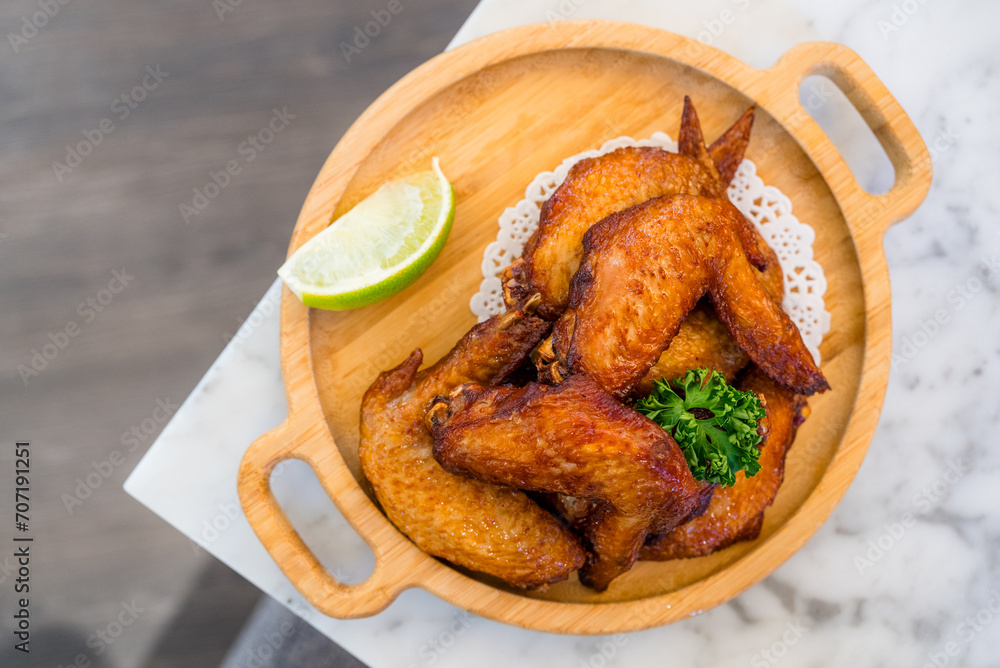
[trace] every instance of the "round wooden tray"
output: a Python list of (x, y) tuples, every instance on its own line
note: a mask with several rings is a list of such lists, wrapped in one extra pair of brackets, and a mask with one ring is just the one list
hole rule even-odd
[[(830, 43), (806, 43), (791, 49), (770, 69), (757, 70), (696, 41), (648, 27), (596, 21), (563, 21), (522, 27), (488, 36), (430, 60), (389, 89), (352, 126), (328, 159), (307, 197), (291, 240), (290, 253), (387, 180), (426, 169), (436, 154), (456, 191), (455, 227), (441, 256), (413, 286), (375, 306), (348, 312), (308, 310), (286, 289), (282, 303), (282, 366), (289, 404), (288, 421), (256, 441), (246, 453), (239, 474), (240, 497), (249, 522), (284, 573), (319, 611), (345, 619), (376, 614), (407, 588), (420, 587), (461, 608), (506, 623), (549, 632), (599, 634), (637, 630), (675, 621), (723, 603), (764, 578), (802, 546), (828, 517), (853, 478), (865, 454), (881, 408), (890, 363), (890, 289), (881, 243), (885, 229), (916, 209), (930, 186), (929, 154), (907, 115), (862, 60), (848, 48)], [(789, 454), (784, 485), (766, 516), (761, 537), (704, 558), (659, 563), (641, 562), (601, 595), (583, 587), (574, 578), (542, 592), (523, 592), (488, 577), (459, 570), (422, 552), (383, 516), (360, 469), (357, 452), (360, 397), (380, 371), (393, 367), (418, 345), (430, 362), (441, 357), (474, 322), (468, 304), (480, 281), (482, 250), (496, 235), (498, 214), (521, 197), (528, 181), (567, 157), (621, 135), (645, 138), (658, 129), (675, 136), (685, 93), (696, 103), (707, 138), (714, 138), (751, 104), (758, 110), (748, 154), (764, 180), (791, 197), (796, 215), (816, 230), (815, 253), (828, 275), (827, 303), (833, 325), (822, 346), (823, 369), (834, 390), (811, 400), (812, 411)], [(268, 477), (276, 464), (291, 457), (310, 463), (330, 497), (375, 553), (375, 572), (364, 582), (351, 586), (336, 581), (304, 544), (271, 494)], [(812, 73), (828, 76), (846, 94), (876, 135), (895, 167), (895, 184), (885, 195), (873, 196), (860, 188), (838, 151), (798, 102), (799, 83)]]

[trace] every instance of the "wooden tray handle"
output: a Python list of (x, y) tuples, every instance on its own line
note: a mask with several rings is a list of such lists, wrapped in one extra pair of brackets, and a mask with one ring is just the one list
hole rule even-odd
[[(911, 214), (920, 205), (930, 186), (932, 171), (931, 159), (927, 148), (915, 126), (895, 99), (863, 60), (850, 48), (835, 43), (811, 42), (797, 45), (785, 53), (773, 67), (765, 71), (756, 92), (750, 93), (789, 129), (802, 145), (825, 146), (829, 148), (811, 154), (833, 191), (855, 233), (883, 235), (887, 228)], [(895, 170), (895, 181), (889, 191), (882, 195), (872, 195), (861, 187), (836, 149), (799, 101), (799, 89), (804, 78), (811, 75), (823, 75), (835, 83), (859, 112), (886, 152)]]
[[(325, 614), (341, 618), (353, 618), (370, 616), (384, 609), (405, 589), (415, 585), (413, 578), (421, 574), (393, 572), (385, 567), (387, 560), (376, 543), (368, 542), (375, 555), (375, 569), (366, 580), (356, 585), (347, 585), (340, 582), (323, 566), (304, 542), (278, 503), (271, 489), (270, 476), (275, 466), (286, 459), (297, 458), (309, 464), (325, 487), (344, 470), (342, 462), (337, 470), (333, 456), (312, 457), (310, 444), (326, 441), (314, 432), (318, 428), (326, 428), (321, 419), (308, 426), (310, 421), (291, 416), (282, 425), (258, 438), (250, 447), (241, 462), (238, 485), (241, 503), (248, 521), (277, 564), (298, 590), (312, 605)], [(372, 511), (378, 513), (372, 504)]]

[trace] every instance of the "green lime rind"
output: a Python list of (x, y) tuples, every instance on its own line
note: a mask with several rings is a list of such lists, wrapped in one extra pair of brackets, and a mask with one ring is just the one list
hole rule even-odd
[[(355, 309), (376, 303), (397, 294), (414, 283), (418, 278), (422, 276), (439, 255), (447, 242), (454, 219), (454, 207), (452, 206), (440, 234), (427, 251), (395, 274), (378, 283), (349, 292), (333, 295), (302, 294), (302, 301), (306, 306), (335, 311)], [(453, 197), (453, 193), (449, 193), (449, 197)]]
[[(416, 281), (437, 258), (449, 237), (455, 214), (454, 189), (442, 172), (436, 157), (432, 161), (432, 170), (388, 183), (297, 250), (277, 272), (285, 283), (307, 306), (330, 310), (346, 310), (368, 306), (398, 293)], [(419, 188), (418, 206), (422, 200), (422, 212), (415, 215), (401, 186)], [(423, 237), (411, 236), (432, 221), (432, 225)], [(415, 241), (419, 244), (407, 256), (399, 252)], [(349, 244), (351, 236), (358, 235), (354, 245), (345, 245), (345, 234)], [(426, 210), (428, 203), (435, 204), (434, 208)], [(329, 256), (330, 251), (341, 255)]]

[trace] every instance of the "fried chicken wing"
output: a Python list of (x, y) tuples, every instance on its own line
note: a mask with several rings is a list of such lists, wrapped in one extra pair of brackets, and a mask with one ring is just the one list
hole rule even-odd
[(397, 368), (381, 374), (362, 399), (359, 452), (364, 472), (388, 518), (424, 551), (467, 568), (497, 576), (514, 585), (532, 587), (563, 580), (583, 564), (585, 553), (575, 535), (521, 491), (454, 475), (443, 470), (432, 456), (433, 440), (422, 419), (432, 398), (466, 382), (496, 383), (518, 367), (550, 325), (543, 320), (517, 311), (497, 316), (472, 328), (440, 362), (418, 373), (423, 356), (419, 348)]
[(583, 533), (591, 516), (601, 502), (594, 499), (580, 498), (557, 493), (534, 493), (534, 496), (542, 506), (548, 509), (579, 533)]
[(521, 257), (509, 266), (502, 275), (505, 302), (510, 309), (537, 292), (543, 296), (538, 315), (550, 319), (558, 318), (568, 303), (570, 281), (581, 261), (583, 236), (591, 226), (610, 214), (660, 196), (683, 194), (723, 197), (748, 145), (753, 118), (753, 109), (749, 110), (709, 148), (705, 147), (699, 121), (689, 98), (685, 97), (685, 104), (679, 135), (679, 154), (656, 148), (626, 147), (598, 157), (581, 160), (571, 168), (565, 180), (542, 206), (537, 230), (526, 243)]
[[(594, 511), (598, 508), (600, 501), (554, 493), (535, 493), (531, 494), (540, 504), (561, 518), (576, 531), (582, 533)], [(695, 506), (689, 515), (680, 521), (680, 526), (706, 512), (715, 490), (718, 484), (698, 480), (699, 487)]]
[(685, 96), (681, 125), (678, 141), (678, 152), (694, 159), (714, 173), (722, 184), (727, 185), (731, 182), (742, 160), (749, 142), (754, 116), (754, 108), (750, 108), (710, 146), (705, 146), (699, 118), (690, 97)]
[(681, 122), (678, 138), (678, 153), (690, 157), (698, 162), (713, 174), (721, 184), (721, 174), (718, 168), (704, 143), (703, 133), (697, 113), (689, 96), (685, 96)]
[[(690, 98), (686, 97), (680, 129), (678, 154), (651, 148), (629, 148), (577, 163), (540, 212), (539, 228), (526, 244), (522, 257), (505, 270), (503, 277), (505, 301), (510, 309), (537, 291), (544, 296), (540, 314), (554, 319), (566, 308), (570, 281), (579, 264), (583, 252), (582, 239), (587, 229), (607, 215), (658, 196), (678, 194), (697, 194), (721, 197), (742, 159), (749, 142), (754, 113), (752, 107), (709, 147), (705, 147), (699, 120)], [(647, 392), (656, 378), (681, 376), (686, 370), (700, 366), (715, 368), (731, 379), (750, 359), (730, 337), (708, 304), (702, 304), (682, 324), (670, 347), (640, 384), (640, 390)], [(770, 293), (780, 304), (783, 288), (781, 269), (774, 253), (758, 235), (759, 245), (767, 256), (767, 265), (761, 276)]]
[[(749, 357), (736, 345), (706, 299), (702, 299), (691, 313), (685, 319), (670, 346), (636, 388), (640, 395), (648, 394), (652, 389), (654, 381), (661, 378), (673, 379), (682, 376), (687, 370), (700, 367), (711, 368), (721, 372), (729, 382), (749, 361)], [(749, 109), (709, 147), (705, 147), (698, 115), (689, 97), (685, 96), (679, 141), (679, 152), (693, 158), (716, 173), (722, 183), (727, 184), (732, 180), (748, 145), (754, 117), (754, 108)], [(782, 301), (784, 284), (782, 270), (776, 254), (757, 232), (758, 246), (767, 257), (766, 266), (759, 276), (766, 290), (779, 305)]]
[(587, 232), (584, 239), (585, 255), (572, 284), (569, 306), (554, 328), (550, 344), (539, 348), (544, 358), (550, 348), (558, 363), (549, 370), (556, 381), (568, 371), (591, 374), (609, 394), (624, 398), (653, 365), (674, 338), (685, 316), (707, 292), (720, 318), (739, 347), (767, 373), (787, 387), (807, 395), (830, 387), (805, 346), (796, 326), (766, 292), (753, 268), (767, 263), (751, 224), (728, 200), (684, 195), (658, 198), (609, 216)]
[[(677, 334), (655, 364), (636, 386), (635, 391), (638, 396), (648, 395), (652, 391), (654, 381), (663, 378), (670, 380), (683, 376), (688, 370), (703, 367), (717, 370), (730, 382), (750, 361), (749, 356), (737, 345), (722, 322), (718, 318), (708, 298), (702, 298), (681, 324)], [(767, 267), (762, 271), (754, 269), (766, 291), (779, 306), (783, 302), (784, 276), (776, 254), (758, 233), (758, 248), (766, 257)]]
[(754, 118), (754, 109), (750, 108), (722, 135), (713, 142), (708, 148), (709, 153), (720, 174), (721, 181), (728, 185), (733, 179), (738, 168), (744, 157), (749, 141)]
[(703, 367), (718, 370), (729, 382), (748, 363), (749, 357), (736, 345), (725, 326), (717, 317), (709, 300), (702, 299), (683, 321), (676, 336), (656, 362), (634, 388), (636, 396), (647, 396), (653, 389), (655, 381), (662, 378), (670, 380), (683, 376), (688, 370)]
[(763, 398), (766, 411), (764, 426), (767, 431), (761, 446), (760, 472), (748, 479), (741, 470), (736, 475), (736, 482), (732, 487), (716, 489), (705, 513), (667, 533), (649, 537), (639, 557), (646, 560), (664, 560), (704, 556), (741, 541), (756, 539), (760, 533), (765, 509), (771, 505), (783, 480), (786, 453), (794, 438), (797, 429), (804, 419), (805, 401), (802, 397), (774, 382), (758, 369), (751, 369), (736, 385), (742, 391), (753, 391)]
[(541, 492), (553, 492), (598, 501), (583, 530), (591, 552), (580, 573), (581, 582), (600, 591), (632, 565), (647, 535), (672, 527), (690, 516), (700, 502), (700, 487), (691, 474), (681, 450), (668, 433), (646, 417), (612, 399), (590, 376), (578, 375), (555, 387), (532, 383), (523, 388), (467, 385), (436, 401), (426, 416), (434, 438), (434, 455), (446, 470), (471, 476), (482, 481)]
[(539, 316), (556, 319), (565, 308), (568, 300), (570, 282), (583, 254), (582, 239), (588, 228), (608, 215), (660, 195), (683, 193), (721, 196), (723, 191), (717, 176), (689, 157), (656, 148), (625, 147), (600, 157), (584, 159), (574, 165), (563, 183), (542, 206), (537, 230), (526, 243), (521, 258), (505, 270), (503, 277), (505, 301), (510, 309), (535, 293), (541, 294), (542, 302), (538, 309)]

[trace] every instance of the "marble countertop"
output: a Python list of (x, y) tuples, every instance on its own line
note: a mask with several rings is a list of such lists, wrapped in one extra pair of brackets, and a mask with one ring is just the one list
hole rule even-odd
[[(813, 40), (837, 41), (856, 49), (900, 101), (931, 148), (936, 178), (922, 209), (887, 233), (885, 247), (892, 281), (893, 367), (880, 423), (863, 467), (832, 517), (805, 547), (763, 582), (732, 601), (692, 619), (645, 632), (609, 637), (555, 636), (512, 628), (469, 615), (417, 589), (405, 592), (383, 614), (348, 622), (324, 617), (308, 606), (270, 559), (239, 510), (235, 481), (240, 457), (253, 439), (281, 423), (287, 412), (279, 366), (277, 281), (126, 482), (126, 490), (187, 536), (371, 666), (506, 666), (512, 663), (558, 667), (656, 665), (713, 666), (835, 665), (994, 666), (1000, 646), (1000, 449), (996, 445), (1000, 416), (1000, 232), (990, 179), (999, 176), (994, 158), (1000, 151), (1000, 130), (991, 120), (1000, 102), (1000, 55), (993, 32), (1000, 4), (984, 0), (956, 3), (928, 0), (815, 2), (783, 0), (714, 0), (702, 3), (653, 0), (483, 0), (455, 38), (453, 45), (514, 25), (565, 18), (603, 18), (643, 23), (695, 37), (758, 67), (767, 67), (795, 43)], [(344, 581), (361, 581), (373, 566), (370, 552), (325, 496), (311, 471), (286, 461), (274, 478), (277, 496), (327, 567)], [(875, 189), (891, 183), (891, 169), (870, 138), (847, 122), (838, 98), (820, 82), (806, 82), (803, 100), (833, 137), (864, 186)]]

